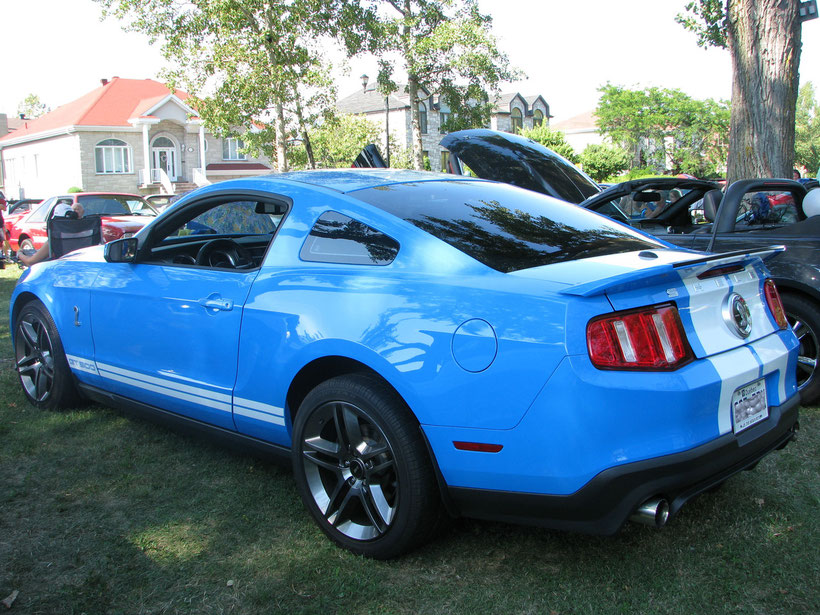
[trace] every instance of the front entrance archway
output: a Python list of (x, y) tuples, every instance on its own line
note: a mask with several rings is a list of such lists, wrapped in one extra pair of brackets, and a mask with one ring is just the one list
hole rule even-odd
[(178, 159), (177, 148), (173, 141), (169, 138), (160, 136), (153, 140), (151, 149), (152, 153), (152, 181), (156, 182), (160, 180), (160, 175), (159, 171), (164, 171), (172, 182), (177, 181), (178, 171)]

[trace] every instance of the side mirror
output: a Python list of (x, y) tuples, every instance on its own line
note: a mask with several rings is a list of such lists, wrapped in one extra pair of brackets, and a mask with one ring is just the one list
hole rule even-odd
[(135, 262), (138, 246), (138, 240), (132, 237), (115, 240), (104, 245), (104, 257), (107, 262)]

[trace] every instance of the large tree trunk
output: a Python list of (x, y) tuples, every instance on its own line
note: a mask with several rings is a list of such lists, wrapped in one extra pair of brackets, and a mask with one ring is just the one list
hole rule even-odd
[(728, 0), (728, 44), (733, 64), (733, 82), (731, 123), (727, 175), (728, 181), (756, 177), (780, 177), (791, 178), (794, 152), (795, 111), (798, 91), (801, 25), (798, 19), (799, 0)]

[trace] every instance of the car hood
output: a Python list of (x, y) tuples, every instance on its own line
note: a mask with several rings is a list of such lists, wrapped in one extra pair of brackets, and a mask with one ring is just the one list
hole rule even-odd
[(507, 183), (552, 196), (577, 204), (600, 191), (600, 187), (588, 176), (563, 157), (534, 141), (518, 135), (485, 129), (474, 129), (450, 133), (442, 139), (441, 144), (481, 178)]
[(117, 228), (127, 232), (135, 231), (139, 230), (155, 219), (157, 216), (110, 216), (102, 215), (101, 219), (104, 226)]

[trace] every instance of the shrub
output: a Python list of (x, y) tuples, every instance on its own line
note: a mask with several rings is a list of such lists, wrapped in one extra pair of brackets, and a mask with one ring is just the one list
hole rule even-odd
[(581, 163), (585, 172), (589, 174), (595, 181), (602, 182), (622, 172), (628, 168), (630, 160), (629, 153), (623, 149), (601, 144), (590, 144), (585, 148), (580, 157)]

